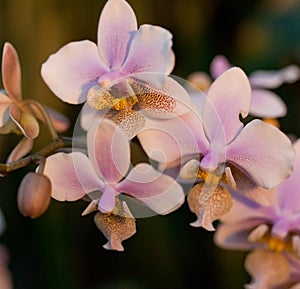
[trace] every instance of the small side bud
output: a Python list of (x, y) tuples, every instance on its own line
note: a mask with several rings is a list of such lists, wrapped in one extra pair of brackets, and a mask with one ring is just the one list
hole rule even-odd
[(23, 179), (19, 187), (17, 201), (19, 210), (23, 216), (27, 216), (31, 218), (36, 218), (43, 214), (49, 206), (51, 198), (51, 183), (48, 177), (44, 175), (37, 173), (29, 172)]

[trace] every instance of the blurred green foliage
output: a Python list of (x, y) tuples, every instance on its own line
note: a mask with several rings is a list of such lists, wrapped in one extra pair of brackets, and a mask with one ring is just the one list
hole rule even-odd
[[(194, 215), (190, 213), (186, 205), (168, 216), (137, 220), (137, 234), (123, 243), (127, 251), (120, 253), (107, 251), (101, 247), (106, 241), (94, 224), (91, 216), (81, 217), (80, 215), (86, 204), (78, 202), (72, 204), (53, 201), (46, 214), (36, 220), (30, 220), (21, 216), (16, 207), (16, 194), (19, 183), (26, 169), (8, 175), (0, 181), (0, 205), (4, 212), (7, 222), (5, 234), (0, 239), (9, 249), (11, 257), (9, 266), (14, 279), (15, 289), (172, 289), (194, 288), (235, 289), (241, 288), (249, 279), (243, 268), (244, 253), (225, 251), (218, 248), (213, 244), (213, 233), (188, 226), (194, 219)], [(228, 0), (128, 0), (137, 14), (139, 24), (148, 23), (163, 26), (173, 33), (174, 49), (176, 56), (176, 67), (173, 74), (184, 78), (190, 73), (197, 70), (209, 71), (210, 60), (217, 54), (225, 54), (233, 64), (240, 66), (247, 72), (259, 69), (277, 69), (292, 63), (300, 64), (300, 5), (298, 0), (246, 0), (242, 1)], [(74, 122), (81, 106), (70, 106), (57, 99), (43, 82), (39, 74), (41, 65), (49, 55), (70, 41), (88, 39), (96, 41), (98, 17), (105, 0), (0, 0), (0, 44), (2, 48), (5, 41), (11, 42), (18, 51), (22, 67), (23, 89), (24, 97), (34, 98), (64, 113)], [(300, 106), (299, 97), (300, 87), (298, 83), (281, 86), (277, 91), (288, 105), (288, 116), (280, 120), (284, 132), (300, 136)], [(4, 160), (10, 147), (16, 140), (5, 141), (1, 138), (1, 160)], [(72, 135), (72, 129), (67, 134)]]

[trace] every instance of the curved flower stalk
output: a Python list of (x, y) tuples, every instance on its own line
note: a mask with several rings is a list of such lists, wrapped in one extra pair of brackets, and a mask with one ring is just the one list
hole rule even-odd
[[(257, 203), (241, 197), (232, 192), (234, 196), (232, 209), (228, 214), (221, 219), (221, 223), (218, 227), (215, 236), (215, 243), (221, 247), (227, 249), (244, 250), (263, 249), (273, 252), (280, 253), (283, 257), (278, 257), (275, 253), (274, 258), (279, 262), (278, 267), (283, 266), (288, 262), (293, 269), (284, 282), (292, 282), (296, 278), (298, 283), (300, 280), (300, 211), (299, 186), (300, 162), (300, 142), (298, 139), (294, 144), (296, 153), (296, 157), (293, 174), (269, 193), (273, 195), (273, 202), (271, 206), (264, 206)], [(263, 262), (263, 253), (257, 253), (255, 258), (248, 260), (248, 268), (257, 267), (254, 263)], [(281, 284), (273, 284), (265, 287), (248, 287), (251, 288), (275, 288)], [(268, 270), (264, 274), (266, 281), (271, 276), (272, 270)], [(289, 287), (277, 287), (280, 288), (291, 288)], [(255, 276), (259, 273), (253, 272)], [(269, 258), (272, 258), (271, 253)]]
[[(283, 117), (287, 114), (287, 109), (285, 104), (280, 97), (270, 90), (278, 87), (285, 83), (293, 83), (300, 79), (300, 70), (298, 66), (294, 65), (290, 65), (280, 70), (260, 70), (252, 72), (249, 76), (249, 80), (251, 85), (252, 91), (251, 107), (249, 112), (251, 115), (263, 118), (276, 118)], [(215, 79), (232, 66), (224, 55), (216, 55), (211, 63), (210, 71), (213, 79)], [(211, 77), (207, 74), (203, 72), (195, 72), (190, 75), (188, 79), (202, 90), (207, 90), (211, 83)]]
[[(180, 185), (171, 177), (161, 174), (148, 164), (144, 163), (139, 163), (130, 170), (130, 149), (128, 139), (120, 128), (113, 122), (107, 119), (102, 119), (100, 123), (93, 126), (88, 132), (87, 138), (88, 148), (88, 156), (80, 152), (73, 152), (69, 154), (62, 153), (58, 153), (49, 157), (46, 162), (44, 173), (51, 181), (52, 185), (52, 197), (57, 200), (62, 201), (74, 201), (86, 197), (93, 200), (83, 214), (96, 210), (108, 215), (118, 215), (116, 208), (116, 203), (121, 196), (129, 199), (133, 199), (141, 202), (156, 213), (161, 214), (166, 214), (178, 208), (184, 201), (184, 194)], [(124, 208), (124, 214), (128, 217), (129, 212)], [(116, 221), (116, 230), (119, 223)], [(60, 177), (64, 174), (64, 178)]]
[[(7, 42), (4, 44), (2, 60), (2, 78), (5, 91), (0, 91), (0, 134), (5, 134), (14, 133), (23, 135), (24, 137), (14, 149), (11, 153), (6, 162), (11, 162), (20, 158), (28, 153), (32, 149), (33, 141), (39, 134), (39, 121), (46, 122), (45, 118), (43, 114), (43, 109), (40, 104), (32, 100), (22, 98), (21, 81), (21, 69), (17, 52), (11, 44)], [(67, 118), (53, 110), (46, 108), (48, 110), (51, 121), (55, 131), (61, 132), (66, 130), (69, 126), (69, 122)]]
[[(141, 132), (138, 136), (141, 143), (148, 155), (160, 162), (165, 162), (167, 166), (178, 165), (183, 158), (186, 163), (181, 169), (181, 178), (203, 179), (204, 183), (199, 199), (199, 207), (198, 220), (193, 224), (197, 226), (204, 226), (208, 229), (212, 230), (211, 222), (215, 219), (208, 216), (203, 217), (203, 209), (214, 210), (211, 206), (216, 205), (220, 209), (218, 217), (230, 209), (230, 201), (226, 201), (226, 210), (222, 207), (223, 197), (230, 198), (230, 194), (226, 193), (222, 190), (215, 191), (219, 184), (228, 185), (240, 192), (258, 200), (262, 202), (270, 202), (264, 194), (259, 196), (258, 186), (267, 189), (273, 188), (289, 176), (292, 170), (294, 158), (294, 150), (290, 141), (280, 130), (259, 120), (254, 120), (244, 126), (239, 118), (240, 113), (244, 118), (248, 115), (250, 106), (251, 96), (250, 86), (247, 77), (241, 69), (236, 67), (228, 70), (215, 80), (207, 92), (207, 96), (198, 100), (198, 109), (180, 118), (183, 124), (178, 133), (173, 133), (174, 125), (174, 120), (168, 120), (158, 123), (152, 122), (151, 127)], [(219, 202), (207, 202), (217, 191), (220, 196), (214, 196)], [(158, 150), (164, 153), (164, 159), (151, 152)], [(159, 141), (153, 141), (152, 136), (153, 132)], [(199, 190), (199, 186), (195, 186), (192, 190)], [(189, 140), (192, 145), (185, 146)], [(187, 136), (187, 131), (193, 132)], [(199, 159), (195, 158), (199, 154)]]
[[(172, 49), (172, 36), (170, 32), (160, 27), (146, 24), (137, 27), (137, 21), (133, 10), (125, 0), (109, 0), (105, 5), (99, 18), (98, 33), (98, 45), (88, 40), (69, 43), (52, 55), (48, 59), (42, 66), (41, 73), (44, 80), (51, 90), (63, 101), (73, 104), (87, 103), (84, 108), (82, 127), (87, 130), (92, 123), (94, 118), (105, 115), (120, 124), (125, 119), (124, 127), (128, 118), (132, 124), (138, 127), (142, 127), (144, 120), (134, 109), (137, 103), (141, 109), (158, 110), (174, 114), (177, 105), (174, 96), (168, 93), (171, 85), (171, 92), (181, 88), (179, 84), (166, 77), (173, 70), (175, 58)], [(157, 88), (161, 91), (152, 90), (152, 84)], [(188, 97), (184, 93), (183, 97), (186, 101)], [(130, 137), (135, 134), (131, 132)]]

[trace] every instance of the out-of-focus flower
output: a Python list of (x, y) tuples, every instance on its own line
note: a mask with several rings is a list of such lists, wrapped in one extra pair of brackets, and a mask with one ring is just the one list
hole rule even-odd
[[(0, 288), (7, 289), (12, 289), (13, 287), (12, 281), (11, 274), (7, 266), (9, 261), (9, 253), (6, 247), (1, 244), (0, 245)], [(3, 214), (1, 208), (0, 211), (0, 234), (2, 234), (5, 228), (5, 222)]]
[[(166, 214), (178, 208), (184, 201), (184, 194), (180, 185), (172, 178), (157, 171), (151, 166), (145, 163), (139, 163), (130, 170), (130, 149), (128, 139), (120, 128), (113, 122), (107, 119), (102, 119), (99, 124), (94, 125), (88, 132), (87, 138), (88, 150), (88, 157), (84, 154), (80, 152), (73, 152), (69, 154), (62, 153), (58, 153), (49, 157), (46, 162), (44, 173), (50, 178), (52, 185), (52, 197), (57, 200), (62, 201), (74, 201), (82, 198), (86, 196), (92, 199), (91, 205), (92, 209), (97, 208), (100, 212), (109, 214), (114, 213), (114, 209), (119, 195), (128, 196), (143, 203), (150, 209), (159, 214)], [(90, 209), (87, 209), (85, 213), (89, 213)]]
[(245, 289), (299, 289), (300, 283), (300, 262), (299, 258), (288, 255), (284, 255), (280, 252), (272, 251), (265, 249), (258, 248), (249, 253), (246, 257), (245, 264), (245, 268), (252, 278), (251, 283), (245, 285)]
[[(110, 118), (119, 123), (124, 119), (130, 118), (132, 123), (138, 126), (145, 121), (133, 108), (137, 103), (140, 109), (158, 110), (173, 113), (177, 105), (172, 95), (168, 93), (170, 85), (173, 92), (180, 86), (177, 82), (164, 78), (173, 70), (175, 58), (172, 49), (172, 36), (170, 32), (160, 27), (146, 24), (137, 27), (137, 21), (133, 10), (125, 0), (109, 0), (104, 7), (100, 16), (98, 28), (98, 45), (88, 40), (69, 43), (54, 54), (42, 65), (41, 73), (43, 78), (51, 90), (63, 101), (73, 104), (79, 104), (87, 101), (88, 106), (84, 106), (84, 113), (85, 117), (81, 124), (86, 129), (94, 122), (90, 119), (102, 113), (106, 114), (110, 109)], [(152, 90), (151, 85), (163, 87), (162, 91)]]
[[(44, 119), (40, 112), (34, 105), (30, 104), (27, 100), (23, 100), (21, 86), (21, 69), (17, 52), (10, 43), (5, 43), (3, 48), (2, 65), (2, 78), (5, 91), (0, 91), (0, 134), (16, 133), (25, 135), (24, 137), (11, 153), (6, 162), (10, 162), (20, 158), (29, 152), (32, 148), (33, 142), (32, 140), (38, 136), (39, 132), (39, 124), (37, 120), (44, 121)], [(48, 111), (54, 127), (58, 132), (66, 130), (69, 126), (69, 122), (67, 118), (51, 109), (46, 108)]]
[[(249, 111), (251, 96), (249, 81), (243, 71), (238, 68), (231, 68), (218, 77), (208, 90), (207, 95), (200, 99), (194, 111), (175, 120), (167, 120), (163, 122), (152, 122), (150, 127), (138, 135), (140, 141), (147, 154), (159, 162), (176, 165), (183, 159), (187, 162), (181, 169), (181, 177), (186, 178), (192, 178), (204, 179), (204, 184), (199, 197), (199, 204), (204, 205), (215, 204), (215, 202), (206, 203), (220, 183), (229, 185), (238, 191), (252, 197), (259, 198), (256, 194), (258, 186), (269, 189), (277, 185), (291, 174), (294, 158), (294, 150), (290, 141), (280, 130), (259, 120), (253, 120), (244, 127), (238, 116), (246, 117)], [(198, 220), (194, 225), (203, 226), (202, 214), (198, 213)], [(206, 228), (213, 228), (206, 219)], [(161, 155), (152, 152), (161, 151)], [(199, 190), (197, 186), (191, 190)], [(197, 160), (195, 155), (201, 155)], [(221, 196), (229, 196), (222, 193)], [(213, 209), (206, 207), (209, 211)], [(173, 132), (175, 128), (177, 132)]]
[[(239, 196), (235, 196), (232, 209), (228, 214), (221, 219), (222, 223), (218, 227), (215, 236), (215, 240), (216, 244), (223, 248), (240, 250), (263, 249), (283, 254), (285, 261), (280, 261), (283, 257), (275, 257), (278, 262), (282, 262), (282, 266), (287, 262), (291, 263), (293, 273), (289, 274), (288, 282), (292, 282), (291, 278), (296, 279), (299, 283), (300, 271), (300, 212), (299, 185), (300, 163), (300, 142), (298, 139), (294, 144), (296, 154), (296, 158), (293, 172), (290, 177), (284, 181), (270, 192), (273, 196), (273, 204), (270, 206), (264, 206)], [(271, 279), (272, 270), (266, 270), (265, 274), (265, 280)], [(277, 288), (274, 283), (270, 287), (252, 287), (255, 288)], [(257, 267), (251, 263), (258, 261), (248, 261), (250, 268)], [(257, 275), (252, 269), (252, 275)], [(266, 276), (267, 272), (271, 275)], [(256, 260), (261, 257), (255, 257)], [(288, 287), (279, 287), (282, 288), (290, 288)]]
[(40, 216), (45, 212), (48, 207), (50, 203), (51, 197), (51, 183), (48, 177), (42, 174), (38, 173), (29, 172), (23, 179), (19, 187), (17, 201), (19, 210), (24, 216), (28, 216), (32, 218), (36, 218)]
[[(260, 70), (252, 72), (249, 76), (249, 80), (251, 85), (252, 91), (251, 105), (249, 113), (254, 116), (265, 118), (276, 118), (285, 116), (287, 112), (286, 106), (280, 97), (270, 90), (278, 87), (285, 83), (292, 83), (300, 79), (300, 70), (298, 66), (294, 65), (290, 65), (280, 70)], [(232, 66), (224, 55), (217, 55), (212, 61), (210, 71), (213, 79), (215, 79)], [(211, 79), (209, 75), (203, 72), (195, 72), (190, 75), (188, 79), (200, 89), (206, 91), (210, 85)]]

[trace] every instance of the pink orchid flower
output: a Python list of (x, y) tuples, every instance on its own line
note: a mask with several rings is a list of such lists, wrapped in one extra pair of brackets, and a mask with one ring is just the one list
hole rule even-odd
[[(161, 214), (166, 214), (181, 205), (184, 200), (184, 195), (181, 186), (172, 178), (157, 171), (151, 166), (145, 163), (139, 163), (130, 170), (130, 149), (128, 139), (120, 128), (113, 122), (104, 118), (99, 125), (94, 125), (87, 134), (88, 156), (80, 152), (73, 152), (68, 154), (62, 153), (58, 153), (47, 158), (44, 174), (50, 178), (52, 185), (52, 197), (57, 200), (62, 201), (74, 201), (90, 195), (93, 191), (98, 191), (98, 210), (103, 213), (112, 212), (115, 206), (116, 199), (120, 194), (124, 194), (139, 200), (155, 212)], [(64, 178), (59, 177), (63, 174)]]
[[(193, 111), (175, 120), (166, 120), (162, 122), (152, 121), (138, 136), (142, 146), (149, 156), (159, 162), (165, 163), (167, 167), (181, 165), (184, 159), (184, 165), (181, 169), (181, 176), (185, 178), (191, 177), (205, 179), (204, 186), (201, 190), (199, 201), (202, 205), (210, 198), (220, 182), (228, 184), (240, 192), (258, 199), (263, 199), (265, 196), (260, 197), (257, 191), (258, 186), (267, 189), (273, 188), (289, 176), (292, 170), (294, 158), (294, 150), (290, 141), (280, 130), (259, 120), (252, 120), (245, 127), (238, 116), (246, 117), (249, 112), (251, 97), (251, 91), (249, 82), (244, 72), (239, 68), (235, 67), (228, 70), (216, 79), (209, 89), (206, 96), (198, 98), (198, 107)], [(199, 219), (194, 225), (203, 227), (203, 216), (198, 215)], [(213, 220), (208, 217), (205, 227), (213, 230), (211, 224)], [(214, 206), (216, 202), (208, 202), (208, 206)], [(223, 196), (229, 196), (222, 191), (218, 192)], [(194, 189), (199, 191), (199, 185)]]
[[(252, 72), (249, 76), (249, 80), (252, 88), (252, 97), (251, 101), (250, 114), (254, 116), (266, 118), (276, 118), (285, 116), (287, 112), (287, 109), (285, 104), (279, 96), (270, 90), (278, 87), (285, 83), (293, 83), (300, 79), (300, 70), (298, 66), (294, 65), (290, 65), (280, 70), (260, 70)], [(224, 55), (216, 55), (212, 61), (210, 69), (213, 79), (215, 79), (232, 66)], [(202, 72), (196, 72), (190, 75), (190, 79), (193, 83), (201, 85), (204, 89), (208, 88), (211, 82), (210, 76)]]
[[(88, 128), (98, 116), (101, 109), (112, 109), (118, 116), (110, 116), (111, 119), (118, 118), (131, 118), (131, 122), (138, 124), (145, 120), (132, 109), (137, 103), (141, 109), (160, 110), (172, 113), (176, 106), (172, 93), (168, 94), (181, 86), (170, 78), (164, 79), (173, 70), (175, 58), (172, 49), (172, 36), (170, 32), (160, 27), (151, 25), (141, 25), (138, 30), (136, 16), (129, 4), (124, 0), (108, 0), (104, 7), (100, 16), (98, 28), (98, 45), (88, 40), (69, 43), (52, 55), (48, 59), (42, 66), (41, 73), (43, 78), (51, 90), (63, 101), (73, 104), (79, 104), (87, 101), (88, 106), (84, 106), (82, 125), (84, 129)], [(165, 93), (154, 92), (147, 86), (150, 78), (150, 83), (160, 87)]]
[(246, 256), (245, 264), (245, 268), (249, 274), (252, 278), (251, 283), (245, 285), (245, 289), (299, 289), (300, 283), (300, 264), (299, 259), (284, 255), (279, 252), (276, 252), (264, 249), (255, 249)]
[[(299, 268), (295, 271), (299, 273), (291, 274), (298, 276), (298, 283), (300, 279), (300, 219), (299, 177), (300, 171), (300, 139), (294, 143), (296, 154), (294, 169), (291, 175), (269, 193), (273, 195), (273, 201), (271, 206), (265, 206), (236, 195), (233, 191), (234, 198), (233, 206), (229, 213), (222, 218), (215, 235), (215, 240), (216, 244), (223, 248), (228, 249), (242, 250), (263, 249), (273, 252), (281, 253), (284, 257), (284, 261), (280, 261), (283, 267), (286, 260), (290, 263), (297, 261), (292, 267)], [(266, 270), (264, 278), (269, 280), (268, 275), (273, 273)], [(256, 259), (261, 257), (258, 257), (252, 262), (257, 263)], [(262, 287), (265, 288), (274, 288), (272, 287)], [(262, 192), (263, 195), (268, 192)], [(261, 287), (252, 287), (256, 289)]]
[[(19, 159), (32, 149), (33, 141), (31, 141), (39, 135), (39, 125), (38, 120), (43, 121), (43, 118), (39, 111), (32, 105), (23, 100), (21, 86), (21, 69), (17, 52), (10, 43), (5, 43), (3, 48), (2, 65), (2, 78), (5, 91), (0, 91), (0, 133), (5, 134), (13, 132), (18, 134), (22, 134), (25, 136), (14, 149), (6, 161), (9, 162)], [(60, 132), (65, 130), (69, 127), (69, 122), (67, 118), (53, 110), (46, 107), (48, 111), (53, 124), (56, 131)]]

